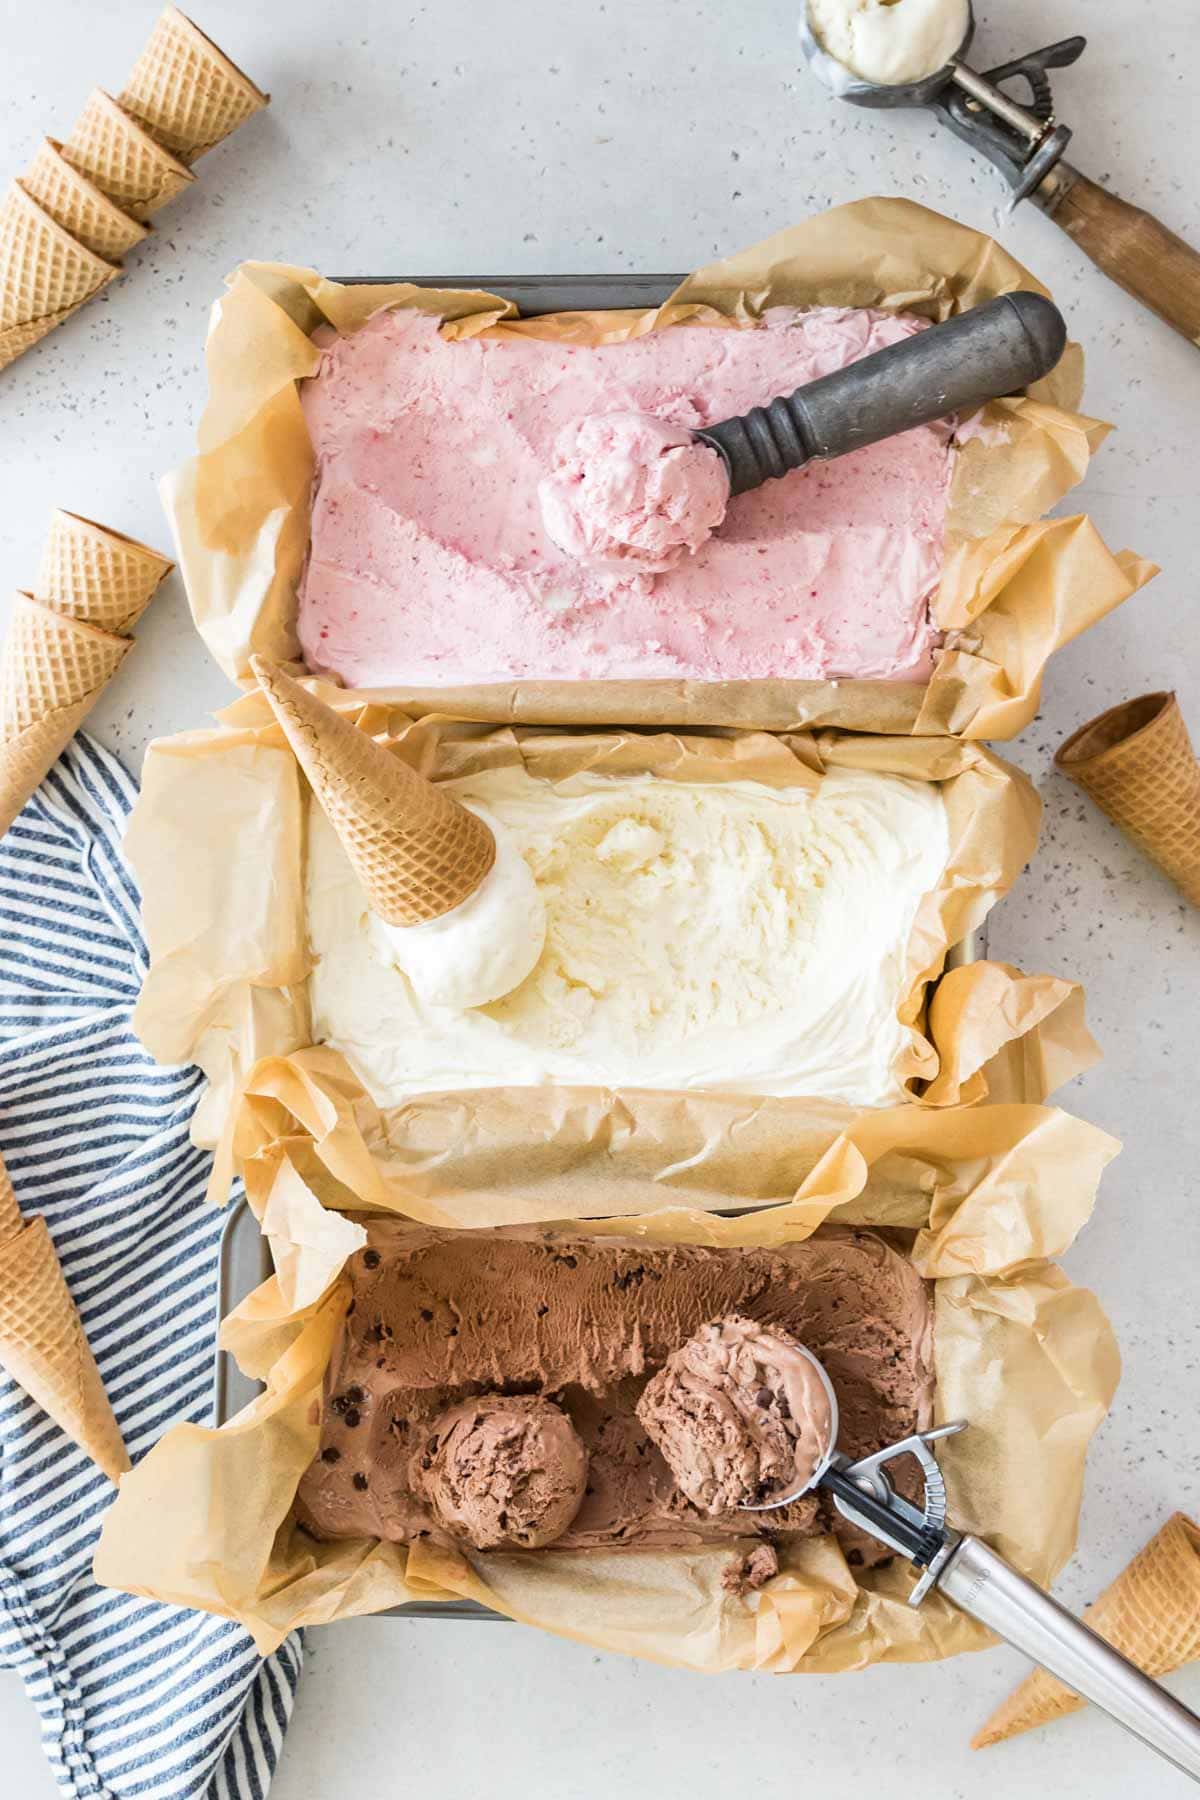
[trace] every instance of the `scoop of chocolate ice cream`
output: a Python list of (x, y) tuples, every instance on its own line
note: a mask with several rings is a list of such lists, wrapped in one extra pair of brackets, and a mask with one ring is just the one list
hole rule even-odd
[(812, 1359), (789, 1334), (735, 1314), (706, 1326), (672, 1354), (646, 1387), (637, 1407), (638, 1417), (662, 1454), (683, 1493), (700, 1510), (714, 1516), (795, 1493), (810, 1481), (831, 1445), (832, 1415), (828, 1394)]
[(558, 1538), (571, 1523), (585, 1494), (588, 1460), (582, 1443), (568, 1416), (545, 1397), (487, 1394), (452, 1407), (434, 1419), (418, 1452), (419, 1483), (434, 1514), (449, 1533), (479, 1549), (543, 1547)]

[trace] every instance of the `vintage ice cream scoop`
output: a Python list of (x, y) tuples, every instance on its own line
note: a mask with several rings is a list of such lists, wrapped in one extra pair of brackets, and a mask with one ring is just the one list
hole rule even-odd
[(1047, 298), (1029, 291), (1001, 296), (810, 383), (751, 412), (696, 431), (695, 436), (718, 451), (726, 465), (734, 495), (817, 460), (828, 460), (1020, 390), (1048, 374), (1061, 358), (1068, 338), (1062, 316)]
[(686, 551), (694, 552), (721, 523), (728, 499), (818, 460), (829, 460), (1025, 388), (1054, 369), (1066, 345), (1066, 325), (1051, 301), (1033, 292), (1019, 292), (1000, 296), (749, 411), (694, 431), (638, 413), (593, 415), (568, 428), (557, 448), (556, 465), (539, 486), (543, 522), (559, 548), (589, 564), (650, 575), (670, 569)]
[[(821, 1379), (828, 1405), (829, 1441), (809, 1480), (778, 1497), (742, 1509), (764, 1513), (787, 1506), (817, 1487), (825, 1489), (844, 1518), (910, 1561), (921, 1573), (908, 1602), (918, 1606), (933, 1589), (1040, 1665), (1194, 1779), (1200, 1780), (1200, 1718), (976, 1537), (947, 1523), (945, 1482), (930, 1446), (967, 1427), (961, 1420), (912, 1436), (853, 1463), (837, 1449), (838, 1411), (834, 1389), (818, 1359), (797, 1344)], [(886, 1466), (903, 1455), (916, 1458), (925, 1484), (920, 1508), (894, 1491)]]
[[(840, 98), (866, 108), (923, 107), (1000, 170), (1011, 190), (1013, 205), (1027, 197), (1067, 232), (1106, 275), (1200, 347), (1200, 255), (1153, 216), (1096, 184), (1063, 158), (1072, 132), (1055, 119), (1048, 71), (1075, 63), (1087, 45), (1084, 36), (1070, 37), (980, 73), (965, 62), (975, 25), (968, 0), (961, 0), (966, 34), (948, 62), (918, 80), (881, 83), (866, 81), (830, 54), (818, 35), (813, 4), (806, 0), (801, 22), (802, 51), (814, 73)], [(1023, 103), (1005, 90), (1012, 81), (1024, 83), (1027, 93)], [(891, 12), (900, 15), (908, 0), (887, 1)]]

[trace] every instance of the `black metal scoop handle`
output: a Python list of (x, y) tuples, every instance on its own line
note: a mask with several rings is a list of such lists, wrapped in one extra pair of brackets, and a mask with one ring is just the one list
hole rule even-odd
[(695, 435), (720, 453), (729, 474), (731, 494), (736, 495), (802, 467), (812, 460), (829, 460), (906, 431), (1023, 389), (1055, 368), (1068, 342), (1065, 321), (1050, 300), (1029, 291), (1004, 295), (817, 380), (744, 415), (698, 430)]

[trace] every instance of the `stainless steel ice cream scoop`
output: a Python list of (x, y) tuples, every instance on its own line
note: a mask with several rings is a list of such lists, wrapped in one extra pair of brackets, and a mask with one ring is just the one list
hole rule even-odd
[(1030, 291), (1001, 296), (799, 388), (743, 415), (695, 431), (695, 437), (718, 451), (725, 463), (733, 496), (817, 460), (827, 460), (1025, 388), (1054, 369), (1067, 343), (1066, 326), (1051, 301)]
[[(829, 1448), (808, 1482), (776, 1500), (742, 1509), (756, 1514), (781, 1509), (818, 1487), (825, 1489), (844, 1518), (911, 1562), (921, 1573), (908, 1599), (916, 1607), (934, 1589), (1067, 1685), (1189, 1776), (1200, 1782), (1200, 1718), (981, 1541), (947, 1523), (945, 1482), (930, 1446), (966, 1428), (966, 1421), (949, 1423), (905, 1439), (855, 1463), (837, 1450), (838, 1410), (834, 1389), (817, 1357), (798, 1345), (820, 1375), (830, 1406)], [(895, 1491), (886, 1473), (889, 1462), (906, 1455), (916, 1458), (924, 1480), (924, 1502), (919, 1508)]]
[[(1064, 229), (1107, 276), (1200, 347), (1200, 255), (1153, 216), (1110, 193), (1063, 159), (1072, 131), (1055, 120), (1048, 70), (1074, 64), (1087, 45), (1084, 36), (1073, 36), (980, 73), (964, 61), (975, 27), (972, 13), (960, 49), (944, 67), (917, 82), (881, 85), (864, 81), (828, 54), (812, 29), (805, 4), (800, 27), (802, 51), (812, 70), (839, 98), (867, 108), (925, 107), (931, 109), (941, 123), (998, 167), (1011, 189), (1013, 205), (1026, 197)], [(1023, 104), (1003, 90), (1009, 82), (1023, 81), (1029, 96)]]

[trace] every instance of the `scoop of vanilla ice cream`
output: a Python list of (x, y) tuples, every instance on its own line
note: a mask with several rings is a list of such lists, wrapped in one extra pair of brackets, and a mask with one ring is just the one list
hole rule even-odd
[(429, 1005), (463, 1010), (483, 1006), (499, 999), (524, 982), (541, 957), (546, 935), (546, 911), (532, 872), (506, 828), (479, 805), (469, 808), (488, 823), (496, 842), (495, 861), (480, 885), (467, 899), (448, 913), (413, 926), (400, 927), (376, 918), (375, 924), (416, 993)]
[(590, 415), (564, 428), (555, 442), (553, 469), (538, 485), (544, 528), (558, 548), (588, 565), (647, 575), (666, 572), (677, 565), (684, 553), (697, 551), (722, 521), (729, 497), (728, 477), (720, 455), (709, 446), (696, 441), (691, 432), (652, 415), (629, 412)]
[(942, 69), (962, 46), (970, 21), (968, 0), (807, 0), (809, 26), (829, 56), (866, 82), (886, 86), (920, 81)]

